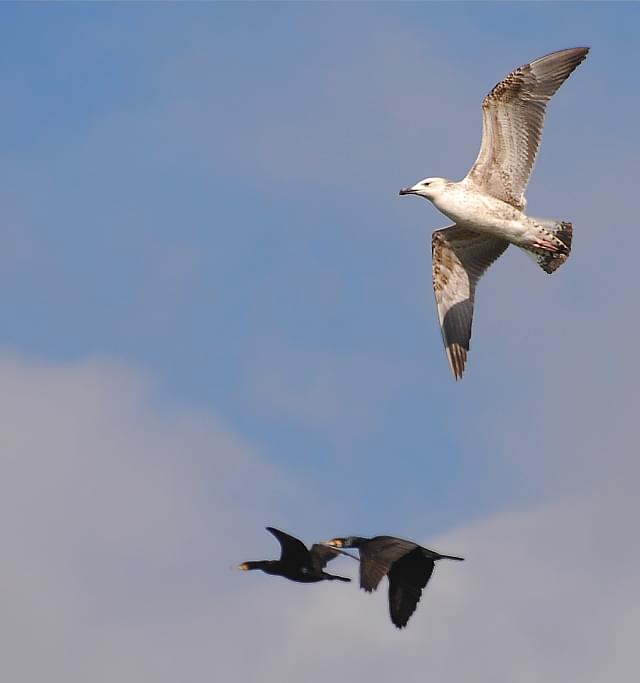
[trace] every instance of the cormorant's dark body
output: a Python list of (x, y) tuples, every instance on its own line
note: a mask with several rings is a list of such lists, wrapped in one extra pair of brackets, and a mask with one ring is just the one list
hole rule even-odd
[(348, 582), (349, 578), (330, 574), (322, 570), (329, 561), (337, 556), (339, 552), (329, 547), (319, 544), (314, 544), (310, 550), (298, 539), (280, 530), (270, 527), (265, 528), (274, 535), (281, 545), (281, 555), (279, 560), (250, 561), (242, 563), (239, 568), (245, 570), (261, 570), (266, 573), (283, 577), (293, 581), (304, 583), (312, 583), (327, 580), (338, 580)]
[(415, 610), (425, 587), (433, 572), (436, 560), (444, 559), (463, 560), (464, 558), (441, 554), (423, 547), (413, 542), (390, 536), (378, 536), (373, 538), (351, 537), (333, 539), (328, 545), (338, 548), (358, 548), (360, 557), (360, 585), (365, 591), (370, 592), (376, 589), (384, 575), (388, 575), (389, 585), (389, 609), (392, 622), (399, 628), (403, 628)]

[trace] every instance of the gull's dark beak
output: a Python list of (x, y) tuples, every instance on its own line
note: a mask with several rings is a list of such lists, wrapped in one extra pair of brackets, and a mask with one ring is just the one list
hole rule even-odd
[(409, 187), (405, 188), (404, 188), (399, 191), (399, 196), (411, 194), (415, 194), (416, 192), (413, 188)]

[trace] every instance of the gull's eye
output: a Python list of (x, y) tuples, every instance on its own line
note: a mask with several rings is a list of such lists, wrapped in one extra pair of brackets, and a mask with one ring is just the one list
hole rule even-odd
[(422, 183), (424, 187), (428, 187), (430, 184), (431, 183), (426, 181)]

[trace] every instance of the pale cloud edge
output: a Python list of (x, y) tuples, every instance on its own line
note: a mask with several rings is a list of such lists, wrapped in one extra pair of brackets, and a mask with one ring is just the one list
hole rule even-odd
[[(629, 676), (635, 662), (631, 641), (640, 616), (632, 596), (639, 553), (634, 546), (633, 485), (622, 486), (616, 473), (584, 482), (578, 491), (556, 492), (545, 502), (467, 523), (424, 543), (466, 556), (466, 563), (439, 565), (407, 630), (396, 632), (387, 618), (385, 587), (369, 597), (352, 585), (301, 586), (260, 574), (243, 575), (228, 568), (235, 562), (276, 553), (276, 546), (261, 527), (269, 522), (274, 498), (297, 495), (294, 482), (263, 461), (258, 451), (223, 425), (215, 415), (167, 403), (157, 385), (134, 368), (102, 359), (58, 364), (5, 354), (0, 362), (4, 456), (1, 501), (5, 560), (0, 571), (6, 599), (1, 622), (6, 651), (2, 666), (6, 680), (97, 681), (147, 681), (198, 680), (207, 674), (221, 680), (324, 680), (329, 666), (343, 677), (357, 676), (381, 682), (393, 673), (408, 681), (423, 681), (425, 668), (440, 680), (518, 681), (555, 680), (576, 676), (594, 683), (606, 675)], [(581, 436), (582, 456), (587, 467), (597, 456)], [(357, 566), (345, 558), (343, 570), (355, 577)], [(302, 529), (307, 511), (291, 523)], [(634, 435), (619, 433), (619, 443)]]

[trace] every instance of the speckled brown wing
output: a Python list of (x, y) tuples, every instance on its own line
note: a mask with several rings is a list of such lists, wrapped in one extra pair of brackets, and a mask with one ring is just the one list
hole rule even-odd
[(587, 56), (589, 49), (581, 47), (568, 49), (552, 53), (516, 69), (494, 87), (483, 101), (483, 137), (480, 152), (467, 177), (480, 189), (522, 210), (526, 203), (524, 194), (535, 160), (539, 146), (547, 103), (573, 71)]
[(379, 536), (371, 539), (359, 547), (360, 561), (360, 586), (369, 593), (377, 588), (382, 578), (387, 575), (394, 563), (405, 555), (418, 547), (416, 543), (388, 536)]
[(501, 239), (483, 235), (454, 225), (434, 232), (432, 239), (433, 285), (443, 340), (451, 369), (456, 380), (461, 378), (465, 368), (471, 334), (476, 284), (484, 272), (506, 249), (509, 243)]

